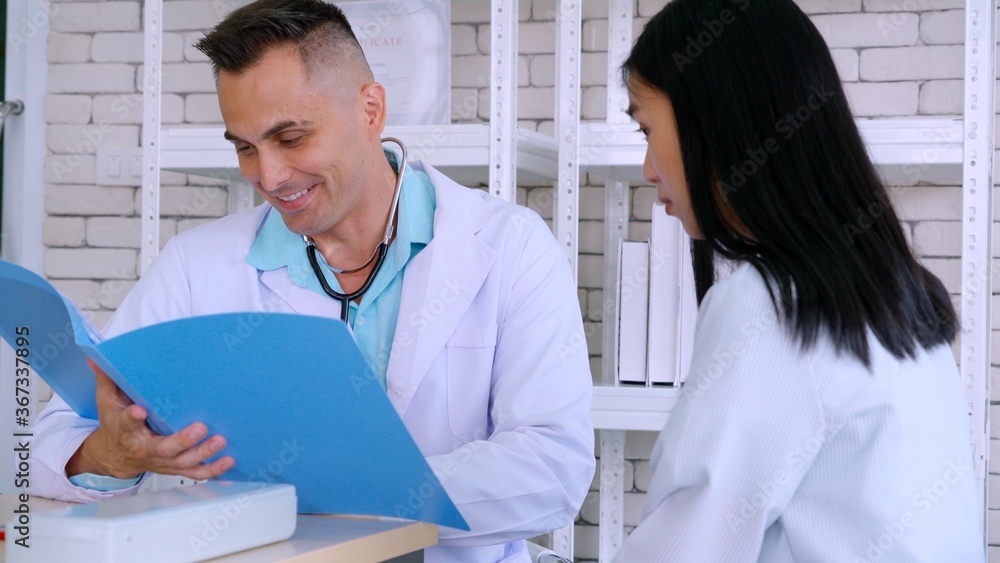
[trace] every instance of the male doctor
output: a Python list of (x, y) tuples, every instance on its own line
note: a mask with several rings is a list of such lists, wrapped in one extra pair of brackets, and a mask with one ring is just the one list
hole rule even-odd
[[(398, 172), (403, 175), (392, 243), (368, 290), (349, 304), (349, 323), (367, 360), (411, 434), (472, 529), (469, 533), (441, 527), (439, 545), (425, 551), (428, 562), (529, 562), (523, 539), (570, 524), (582, 503), (595, 469), (590, 418), (591, 380), (575, 287), (563, 252), (544, 223), (532, 212), (458, 185), (429, 166), (417, 164), (401, 170), (379, 141), (386, 121), (386, 100), (342, 11), (320, 0), (261, 0), (233, 12), (197, 45), (214, 63), (226, 138), (234, 143), (243, 176), (256, 187), (267, 203), (178, 235), (169, 242), (105, 328), (109, 337), (146, 325), (189, 316), (242, 311), (278, 311), (341, 318), (341, 302), (328, 297), (307, 257), (306, 236), (317, 246), (320, 272), (334, 290), (350, 293), (360, 288), (378, 260), (371, 260), (389, 221)], [(145, 410), (123, 398), (107, 377), (97, 372), (100, 423), (78, 417), (57, 397), (35, 423), (33, 494), (66, 500), (91, 501), (134, 492), (143, 476), (153, 472), (205, 479), (224, 474), (236, 461), (227, 456), (203, 463), (225, 447), (225, 439), (198, 422), (172, 436), (158, 437), (145, 426)], [(296, 334), (274, 344), (274, 354), (310, 353), (296, 348)]]

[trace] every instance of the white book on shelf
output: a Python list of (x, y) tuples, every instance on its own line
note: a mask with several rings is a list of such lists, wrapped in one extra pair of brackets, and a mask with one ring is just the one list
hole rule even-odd
[(649, 260), (650, 264), (650, 277), (647, 361), (649, 383), (675, 385), (680, 367), (679, 358), (680, 279), (682, 255), (685, 249), (683, 231), (680, 221), (666, 215), (663, 203), (653, 203)]
[(680, 386), (686, 378), (690, 366), (693, 349), (698, 306), (690, 247), (690, 237), (684, 232), (681, 238), (682, 251), (681, 256), (680, 291), (678, 324), (678, 352), (679, 368), (675, 385)]
[(646, 370), (647, 324), (649, 301), (649, 242), (623, 241), (621, 245), (619, 270), (619, 352), (617, 377), (619, 382), (646, 383)]

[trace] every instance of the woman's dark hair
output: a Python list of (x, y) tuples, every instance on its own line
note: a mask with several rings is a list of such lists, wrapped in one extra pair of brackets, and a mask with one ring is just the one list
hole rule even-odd
[[(822, 330), (828, 331), (838, 351), (847, 351), (869, 366), (868, 327), (896, 358), (914, 357), (917, 343), (926, 348), (951, 342), (957, 333), (957, 317), (945, 287), (911, 253), (894, 209), (862, 142), (827, 45), (811, 21), (791, 0), (673, 0), (648, 23), (621, 69), (624, 81), (634, 80), (666, 95), (673, 105), (693, 212), (704, 238), (692, 244), (699, 303), (714, 281), (714, 255), (751, 263), (767, 281), (776, 307), (804, 347), (813, 345)], [(740, 223), (726, 219), (721, 206), (728, 206)]]
[(338, 63), (349, 62), (361, 67), (361, 72), (371, 73), (361, 47), (344, 13), (337, 7), (322, 0), (258, 0), (232, 12), (194, 46), (210, 58), (216, 78), (220, 71), (240, 73), (256, 64), (270, 48), (289, 43), (298, 47), (303, 61), (310, 72)]

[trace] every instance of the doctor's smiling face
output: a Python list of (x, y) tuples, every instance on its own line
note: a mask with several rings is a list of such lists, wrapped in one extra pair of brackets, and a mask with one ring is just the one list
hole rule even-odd
[(644, 179), (657, 188), (659, 200), (665, 204), (666, 213), (679, 219), (688, 235), (694, 238), (703, 238), (691, 205), (673, 105), (665, 94), (651, 87), (633, 75), (628, 81), (629, 103), (628, 113), (637, 123), (647, 142), (647, 148), (643, 169)]
[(298, 46), (288, 43), (271, 47), (255, 64), (240, 72), (220, 71), (218, 81), (220, 107), (226, 126), (226, 138), (234, 143), (242, 174), (282, 216), (288, 228), (298, 234), (311, 236), (322, 249), (333, 241), (344, 241), (370, 229), (370, 224), (384, 224), (387, 199), (382, 190), (365, 190), (370, 185), (381, 184), (387, 168), (379, 140), (385, 123), (385, 90), (347, 62), (322, 68), (304, 63)]

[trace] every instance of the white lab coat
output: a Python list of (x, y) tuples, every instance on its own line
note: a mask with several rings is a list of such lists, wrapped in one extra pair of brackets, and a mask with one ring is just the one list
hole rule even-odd
[[(594, 473), (593, 432), (589, 416), (592, 383), (576, 289), (563, 252), (547, 227), (535, 213), (460, 186), (431, 167), (417, 163), (413, 168), (425, 170), (435, 187), (437, 204), (433, 241), (406, 266), (399, 317), (387, 374), (388, 396), (431, 466), (471, 527), (471, 532), (440, 528), (440, 545), (426, 551), (427, 562), (529, 561), (522, 539), (570, 524), (582, 503)], [(123, 303), (104, 331), (109, 337), (150, 324), (188, 316), (245, 311), (294, 312), (339, 319), (339, 302), (293, 284), (285, 268), (261, 273), (244, 261), (269, 206), (226, 217), (174, 237)], [(102, 493), (75, 487), (65, 477), (65, 463), (97, 423), (77, 417), (56, 397), (36, 421), (31, 492), (39, 496), (86, 502), (125, 493)], [(274, 344), (275, 353), (295, 353), (295, 335)]]
[(968, 439), (969, 427), (959, 374), (949, 346), (917, 350), (915, 359), (897, 360), (869, 330), (871, 370), (848, 353), (840, 353), (824, 329), (813, 346), (804, 350), (779, 321), (765, 280), (751, 264), (746, 263), (709, 290), (700, 307), (689, 375), (682, 394), (658, 440), (651, 459), (652, 475), (641, 521), (624, 543), (615, 561), (622, 563), (823, 563), (930, 563), (947, 562), (980, 563), (986, 560), (982, 540), (982, 520)]

